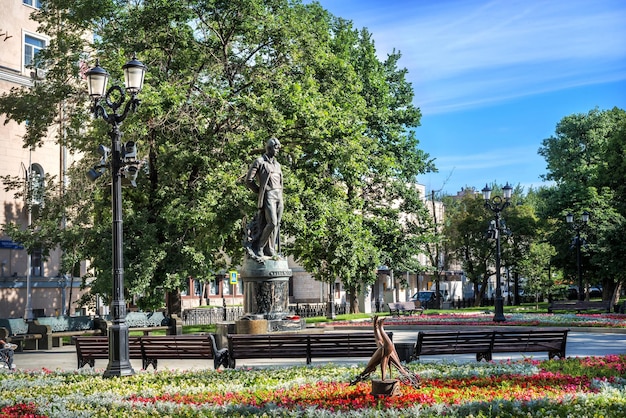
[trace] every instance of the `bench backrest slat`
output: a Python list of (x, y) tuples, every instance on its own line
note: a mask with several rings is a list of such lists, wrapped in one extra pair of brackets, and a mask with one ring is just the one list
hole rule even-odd
[(454, 354), (487, 352), (491, 350), (493, 337), (493, 331), (422, 331), (418, 333), (416, 348), (416, 354), (434, 354), (438, 353), (445, 354)]
[(148, 358), (176, 359), (193, 358), (198, 358), (211, 359), (215, 357), (214, 349), (215, 343), (211, 335), (174, 335), (170, 336), (145, 336), (140, 338), (144, 356)]
[[(477, 354), (477, 359), (483, 358), (489, 360), (492, 353), (501, 352), (540, 352), (547, 351), (550, 357), (557, 355), (563, 357), (565, 353), (566, 341), (568, 329), (534, 329), (479, 331), (422, 331), (418, 333), (414, 356), (418, 359), (420, 355), (437, 354)], [(486, 357), (480, 354), (488, 354)]]

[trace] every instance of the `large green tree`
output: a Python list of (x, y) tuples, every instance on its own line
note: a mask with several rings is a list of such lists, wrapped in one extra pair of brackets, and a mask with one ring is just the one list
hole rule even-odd
[[(480, 304), (482, 299), (492, 295), (486, 294), (489, 278), (495, 275), (496, 246), (494, 240), (488, 238), (487, 232), (494, 221), (494, 212), (485, 208), (485, 202), (482, 196), (468, 193), (459, 201), (451, 200), (446, 208), (446, 221), (444, 233), (454, 259), (462, 264), (465, 274), (473, 284), (476, 297), (476, 304)], [(514, 275), (514, 285), (519, 279), (519, 275), (531, 254), (531, 244), (539, 238), (540, 226), (533, 205), (524, 201), (522, 188), (518, 186), (515, 190), (510, 205), (501, 212), (501, 265), (503, 269), (501, 279), (503, 283), (508, 272)], [(493, 185), (493, 194), (502, 196), (501, 186)]]
[[(302, 180), (292, 202), (294, 223), (287, 225), (289, 235), (294, 237), (293, 246), (287, 249), (314, 272), (316, 279), (331, 283), (341, 280), (351, 297), (351, 310), (356, 312), (355, 296), (368, 284), (375, 280), (376, 267), (383, 263), (394, 269), (411, 269), (413, 257), (420, 249), (421, 240), (415, 219), (407, 216), (423, 209), (423, 204), (414, 187), (416, 175), (432, 168), (425, 154), (417, 148), (418, 142), (410, 129), (418, 125), (420, 113), (412, 104), (413, 90), (405, 79), (406, 70), (396, 68), (400, 54), (394, 52), (383, 63), (377, 59), (371, 35), (365, 30), (357, 31), (348, 20), (335, 19), (327, 29), (316, 36), (319, 43), (327, 45), (331, 52), (304, 54), (311, 60), (306, 81), (298, 90), (298, 94), (306, 94), (312, 115), (317, 117), (309, 123), (306, 115), (298, 116), (304, 127), (314, 133), (310, 138), (300, 134), (292, 143), (291, 166), (295, 177)], [(332, 245), (312, 241), (323, 235)], [(329, 80), (326, 76), (331, 69), (334, 77)], [(337, 252), (337, 241), (345, 241)], [(319, 196), (329, 196), (329, 201), (320, 200)], [(335, 270), (329, 271), (330, 266), (336, 266)]]
[(450, 244), (450, 249), (454, 259), (461, 264), (467, 278), (473, 285), (476, 306), (480, 306), (482, 298), (490, 296), (486, 294), (488, 279), (493, 274), (490, 269), (494, 262), (494, 247), (487, 239), (487, 230), (493, 214), (488, 213), (484, 207), (484, 201), (481, 196), (467, 193), (461, 200), (446, 208), (447, 218), (444, 233)]
[(410, 105), (414, 94), (405, 77), (406, 71), (396, 67), (400, 55), (394, 52), (384, 62), (377, 59), (370, 33), (353, 29), (351, 22), (333, 16), (316, 3), (282, 0), (172, 0), (114, 1), (50, 0), (34, 15), (52, 41), (39, 58), (49, 73), (46, 80), (29, 89), (17, 89), (0, 98), (0, 111), (15, 121), (29, 121), (25, 146), (38, 146), (52, 124), (63, 123), (57, 139), (72, 152), (84, 152), (85, 158), (70, 171), (71, 183), (84, 186), (46, 195), (63, 203), (64, 216), (50, 212), (45, 219), (63, 220), (63, 237), (50, 237), (50, 246), (60, 244), (65, 252), (80, 247), (72, 256), (88, 259), (97, 279), (92, 284), (93, 292), (108, 298), (111, 283), (110, 192), (106, 175), (91, 185), (77, 179), (99, 160), (94, 152), (109, 128), (102, 120), (89, 120), (88, 99), (80, 68), (93, 65), (96, 57), (111, 74), (111, 82), (120, 84), (122, 64), (134, 54), (149, 67), (139, 109), (123, 123), (124, 140), (136, 141), (143, 164), (136, 188), (124, 189), (124, 215), (126, 287), (131, 295), (139, 295), (142, 308), (157, 308), (166, 292), (171, 312), (178, 311), (177, 293), (188, 276), (204, 279), (223, 268), (238, 264), (242, 254), (241, 241), (242, 219), (254, 212), (254, 199), (240, 182), (250, 161), (260, 153), (268, 136), (277, 136), (285, 148), (281, 155), (286, 181), (286, 207), (283, 232), (294, 240), (284, 249), (293, 254), (321, 280), (332, 282), (339, 277), (355, 293), (372, 278), (383, 253), (398, 265), (406, 253), (399, 211), (395, 215), (395, 239), (380, 247), (375, 226), (388, 221), (373, 209), (381, 202), (412, 201), (410, 186), (417, 174), (431, 168), (409, 128), (419, 125), (419, 110)]
[[(513, 289), (509, 288), (508, 291), (512, 303), (519, 304), (520, 278), (522, 271), (521, 267), (528, 259), (533, 257), (532, 246), (534, 242), (541, 241), (545, 232), (544, 226), (536, 214), (536, 209), (531, 199), (524, 199), (522, 187), (515, 188), (511, 204), (504, 214), (506, 218), (506, 226), (509, 233), (503, 236), (502, 254), (503, 264), (507, 271), (508, 276), (513, 276)], [(532, 193), (531, 189), (527, 195)]]
[(564, 117), (557, 125), (555, 135), (543, 140), (539, 153), (546, 159), (548, 172), (544, 177), (555, 182), (555, 186), (542, 192), (541, 196), (545, 203), (545, 216), (560, 221), (550, 241), (557, 250), (555, 261), (558, 266), (564, 268), (566, 276), (574, 283), (576, 279), (576, 262), (571, 239), (576, 234), (565, 221), (565, 214), (572, 213), (579, 224), (582, 211), (590, 212), (589, 225), (581, 226), (580, 234), (585, 243), (581, 246), (583, 278), (586, 284), (603, 284), (603, 298), (616, 300), (619, 296), (619, 288), (626, 278), (622, 267), (624, 250), (623, 241), (617, 237), (624, 235), (623, 194), (622, 180), (618, 175), (623, 164), (618, 157), (624, 152), (623, 129), (626, 118), (626, 111), (615, 108), (609, 110), (594, 109), (585, 114), (575, 114)]

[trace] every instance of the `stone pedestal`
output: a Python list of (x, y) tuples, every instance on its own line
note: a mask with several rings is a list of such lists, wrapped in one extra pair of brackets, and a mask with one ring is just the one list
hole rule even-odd
[(243, 283), (244, 305), (245, 318), (252, 320), (281, 320), (289, 315), (288, 307), (289, 297), (289, 279), (293, 272), (289, 269), (287, 260), (281, 258), (275, 259), (264, 259), (262, 263), (245, 256), (241, 272), (241, 278)]
[(236, 321), (236, 334), (264, 334), (268, 332), (268, 321), (264, 319), (256, 319), (252, 320), (248, 319), (241, 319)]
[(268, 332), (281, 332), (298, 331), (302, 330), (306, 328), (306, 323), (305, 319), (301, 318), (302, 319), (292, 319), (272, 320), (268, 321)]
[(399, 381), (395, 379), (389, 379), (385, 380), (371, 380), (372, 390), (371, 394), (376, 397), (383, 396), (397, 396), (401, 394), (399, 386)]

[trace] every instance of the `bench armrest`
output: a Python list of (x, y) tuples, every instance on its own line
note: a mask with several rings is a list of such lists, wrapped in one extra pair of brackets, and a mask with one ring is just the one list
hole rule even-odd
[(168, 335), (182, 335), (182, 331), (183, 321), (176, 314), (172, 314), (169, 318), (169, 325), (168, 323), (169, 328), (167, 332)]
[(93, 321), (94, 325), (94, 329), (99, 330), (100, 330), (101, 335), (107, 335), (108, 331), (108, 328), (113, 324), (109, 321), (105, 320), (106, 319), (96, 317)]
[(35, 322), (29, 322), (28, 327), (28, 333), (31, 334), (36, 334), (47, 335), (51, 334), (51, 327), (47, 325), (43, 325), (39, 324), (34, 321)]
[(28, 334), (40, 334), (42, 337), (37, 344), (37, 348), (42, 349), (52, 349), (53, 345), (51, 327), (48, 325), (43, 325), (39, 324), (35, 321), (28, 323)]

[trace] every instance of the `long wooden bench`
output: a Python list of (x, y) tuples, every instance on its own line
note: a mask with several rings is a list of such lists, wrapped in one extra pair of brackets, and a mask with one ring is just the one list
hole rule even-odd
[(611, 308), (611, 301), (554, 301), (549, 304), (548, 309), (548, 313), (552, 313), (555, 311), (575, 311), (579, 313), (583, 311), (598, 311), (610, 312)]
[(489, 357), (492, 347), (493, 331), (487, 330), (481, 331), (420, 331), (417, 336), (417, 340), (411, 360), (419, 360), (419, 356), (428, 355), (457, 354), (475, 354), (477, 361)]
[[(309, 334), (309, 355), (308, 364), (314, 358), (330, 358), (334, 357), (353, 358), (371, 357), (378, 347), (373, 333), (362, 333), (339, 333)], [(391, 339), (393, 339), (393, 332), (387, 332)]]
[(177, 359), (181, 360), (186, 359), (213, 360), (214, 369), (218, 369), (220, 365), (227, 367), (228, 357), (227, 349), (217, 349), (214, 336), (210, 334), (204, 335), (183, 335), (161, 336), (146, 336), (140, 337), (142, 353), (143, 369), (147, 369), (148, 365), (152, 365), (156, 371), (158, 359)]
[[(547, 352), (549, 359), (557, 358), (565, 358), (566, 354), (566, 345), (568, 329), (547, 329), (508, 330), (504, 331), (494, 330), (492, 353), (523, 352)], [(492, 360), (490, 358), (485, 360)]]
[(423, 313), (423, 309), (421, 306), (419, 301), (407, 301), (405, 302), (389, 302), (388, 305), (391, 316), (395, 315), (399, 316), (403, 314), (412, 315), (417, 312)]
[(18, 346), (17, 351), (25, 350), (31, 350), (48, 349), (52, 348), (52, 340), (50, 336), (50, 327), (37, 324), (33, 322), (28, 322), (22, 318), (0, 318), (0, 339), (9, 343), (13, 343)]
[[(357, 332), (359, 333), (341, 333), (307, 334), (302, 333), (286, 334), (228, 334), (228, 367), (235, 368), (237, 359), (274, 359), (278, 358), (305, 359), (306, 363), (310, 364), (314, 358), (350, 357), (348, 358), (370, 357), (378, 347), (373, 333)], [(394, 336), (390, 331), (387, 335)]]
[(493, 353), (517, 352), (547, 352), (550, 359), (555, 357), (564, 358), (565, 354), (568, 329), (557, 328), (553, 329), (549, 328), (509, 329), (503, 330), (419, 331), (411, 360), (418, 360), (420, 356), (429, 355), (456, 354), (475, 354), (477, 361), (485, 360), (491, 362)]
[[(205, 335), (183, 335), (161, 336), (143, 336), (129, 337), (129, 359), (142, 359), (142, 369), (146, 369), (151, 365), (156, 370), (159, 359), (213, 359), (215, 369), (222, 365), (226, 368), (228, 356), (225, 349), (217, 350), (213, 334)], [(108, 337), (74, 337), (79, 369), (88, 364), (93, 368), (96, 359), (109, 359)]]
[[(76, 348), (78, 364), (78, 369), (82, 368), (83, 366), (88, 365), (93, 368), (95, 365), (95, 360), (102, 359), (109, 359), (109, 346), (108, 337), (104, 336), (76, 336), (72, 338)], [(143, 359), (140, 341), (140, 337), (129, 337), (129, 359)]]
[(89, 316), (78, 316), (74, 317), (62, 316), (57, 317), (40, 317), (34, 320), (34, 323), (40, 325), (46, 325), (50, 327), (52, 344), (53, 347), (62, 347), (64, 342), (64, 338), (71, 338), (75, 336), (87, 336), (106, 335), (106, 329), (97, 328), (93, 318)]

